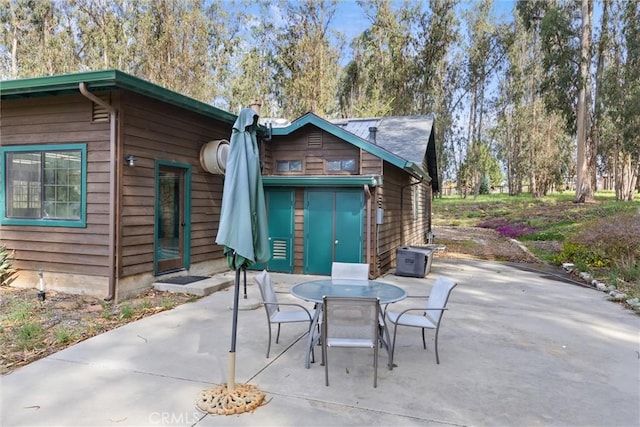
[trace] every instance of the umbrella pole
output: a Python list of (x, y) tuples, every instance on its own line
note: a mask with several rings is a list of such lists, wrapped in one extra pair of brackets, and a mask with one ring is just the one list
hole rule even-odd
[(247, 282), (246, 273), (246, 269), (243, 269), (244, 279), (244, 299), (247, 299)]
[[(228, 390), (232, 392), (235, 388), (235, 359), (237, 330), (238, 314), (239, 291), (240, 285), (240, 269), (236, 270), (234, 293), (234, 298), (233, 313), (232, 324), (231, 347), (229, 355), (229, 369)], [(245, 272), (245, 285), (246, 283), (246, 270)]]
[(236, 273), (234, 295), (234, 304), (232, 328), (231, 347), (229, 354), (228, 364), (229, 370), (228, 381), (226, 385), (221, 384), (213, 386), (212, 388), (201, 392), (196, 401), (197, 408), (204, 412), (222, 415), (229, 415), (252, 411), (263, 404), (265, 396), (256, 386), (249, 384), (235, 384), (236, 351), (235, 353), (236, 343), (238, 311), (238, 303), (240, 284), (240, 269), (236, 269)]

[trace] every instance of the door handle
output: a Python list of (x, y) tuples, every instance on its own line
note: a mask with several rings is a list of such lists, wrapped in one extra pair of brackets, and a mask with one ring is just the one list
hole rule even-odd
[(340, 242), (338, 240), (335, 240), (334, 244), (336, 245)]

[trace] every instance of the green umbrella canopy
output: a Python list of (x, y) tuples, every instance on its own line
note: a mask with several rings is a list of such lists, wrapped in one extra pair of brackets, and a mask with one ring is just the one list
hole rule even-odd
[(234, 270), (245, 269), (256, 263), (262, 263), (268, 261), (270, 257), (270, 250), (268, 240), (268, 229), (264, 193), (260, 169), (259, 153), (257, 144), (256, 131), (258, 116), (252, 108), (245, 108), (240, 113), (233, 127), (224, 183), (220, 220), (216, 243), (224, 246), (224, 251), (230, 268)]

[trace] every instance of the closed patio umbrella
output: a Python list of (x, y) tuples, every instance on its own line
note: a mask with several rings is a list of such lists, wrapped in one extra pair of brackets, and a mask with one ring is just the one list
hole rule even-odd
[(216, 243), (223, 246), (229, 267), (235, 271), (235, 283), (231, 343), (229, 355), (229, 377), (226, 385), (219, 385), (201, 393), (196, 406), (205, 411), (220, 414), (232, 414), (250, 411), (261, 405), (264, 399), (264, 394), (250, 384), (235, 385), (235, 360), (240, 278), (240, 271), (257, 263), (267, 262), (270, 257), (265, 199), (260, 171), (260, 164), (256, 133), (258, 113), (250, 108), (244, 108), (240, 113), (233, 127), (230, 143), (230, 149), (227, 161), (218, 234), (216, 238)]

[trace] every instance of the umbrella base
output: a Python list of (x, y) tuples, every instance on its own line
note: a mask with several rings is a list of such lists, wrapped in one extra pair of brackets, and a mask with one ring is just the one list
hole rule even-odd
[(208, 390), (202, 391), (198, 397), (196, 404), (197, 408), (204, 412), (220, 415), (230, 415), (253, 411), (264, 403), (265, 394), (255, 386), (250, 384), (236, 384), (233, 391), (229, 390), (227, 384), (219, 384)]

